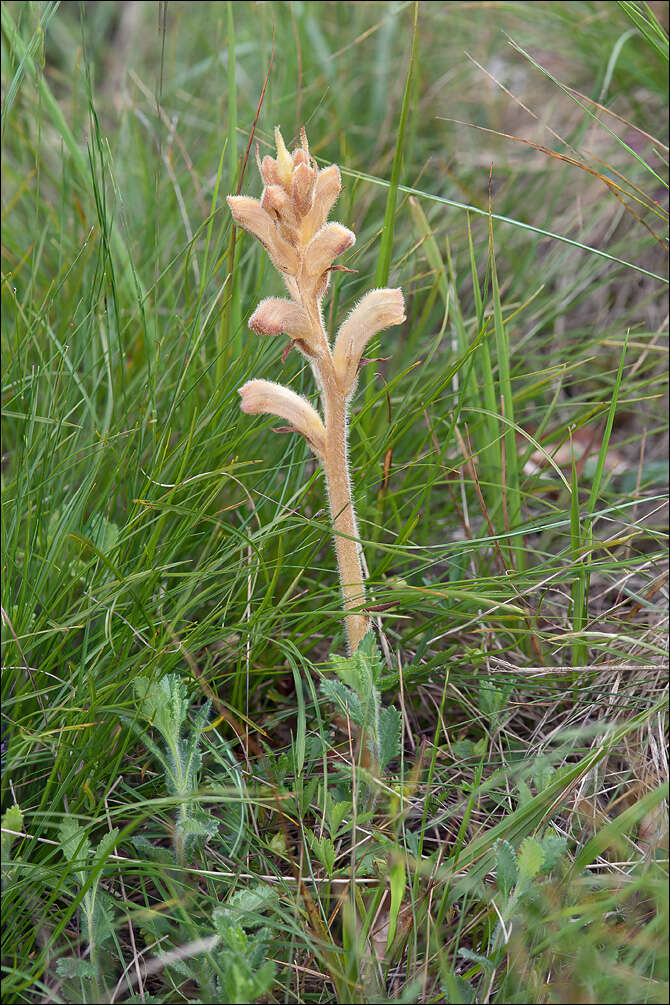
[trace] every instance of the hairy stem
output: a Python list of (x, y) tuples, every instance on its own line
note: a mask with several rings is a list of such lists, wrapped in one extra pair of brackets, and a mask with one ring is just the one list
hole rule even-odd
[(352, 609), (360, 608), (364, 601), (365, 595), (356, 520), (349, 475), (347, 451), (347, 405), (342, 395), (324, 390), (324, 404), (327, 452), (324, 466), (334, 532), (335, 545), (346, 616), (346, 624), (350, 650), (354, 653), (369, 627), (368, 618)]
[(309, 316), (322, 349), (321, 355), (314, 362), (321, 391), (326, 439), (326, 449), (323, 462), (332, 521), (339, 574), (345, 610), (345, 622), (350, 652), (355, 652), (369, 628), (369, 619), (357, 611), (364, 603), (365, 591), (361, 559), (361, 552), (349, 473), (347, 442), (348, 422), (348, 403), (336, 380), (331, 352), (323, 326), (320, 309), (316, 298), (303, 297), (300, 289), (302, 303)]

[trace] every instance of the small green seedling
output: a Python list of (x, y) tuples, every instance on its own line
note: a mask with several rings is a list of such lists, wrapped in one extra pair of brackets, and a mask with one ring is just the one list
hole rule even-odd
[(356, 727), (354, 732), (364, 738), (365, 744), (361, 752), (361, 764), (374, 772), (384, 770), (400, 752), (401, 724), (400, 712), (394, 706), (382, 707), (379, 686), (379, 680), (385, 668), (371, 632), (365, 636), (355, 653), (348, 657), (332, 656), (332, 667), (336, 677), (324, 679), (321, 684), (321, 693), (335, 708), (339, 716)]
[(113, 936), (114, 903), (111, 897), (100, 889), (100, 881), (104, 864), (115, 846), (119, 831), (115, 828), (108, 832), (93, 852), (87, 833), (73, 817), (66, 817), (59, 826), (58, 836), (61, 849), (72, 868), (72, 875), (79, 890), (84, 892), (81, 901), (81, 931), (89, 950), (88, 959), (81, 957), (63, 957), (57, 961), (57, 975), (68, 985), (68, 1000), (83, 1001), (102, 1001), (105, 981), (102, 953), (105, 945)]
[[(174, 830), (173, 843), (177, 863), (183, 865), (196, 846), (203, 843), (217, 833), (220, 822), (199, 805), (196, 798), (202, 757), (199, 747), (202, 733), (208, 722), (211, 704), (207, 702), (198, 710), (192, 722), (188, 720), (189, 703), (185, 686), (177, 674), (170, 674), (155, 682), (142, 676), (133, 682), (138, 702), (139, 719), (128, 723), (162, 768), (169, 793), (178, 800), (177, 822)], [(161, 735), (162, 744), (155, 743), (146, 733), (147, 723)]]

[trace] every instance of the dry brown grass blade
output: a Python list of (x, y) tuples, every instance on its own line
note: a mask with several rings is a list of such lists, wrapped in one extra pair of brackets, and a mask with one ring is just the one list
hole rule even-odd
[(670, 152), (670, 148), (657, 137), (653, 136), (629, 120), (589, 97), (577, 89), (568, 85), (564, 85), (567, 91), (568, 91), (600, 111), (610, 116), (645, 138), (666, 152)]
[[(670, 246), (664, 238), (660, 237), (629, 203), (624, 196), (632, 199), (646, 210), (660, 216), (657, 206), (651, 200), (647, 201), (625, 190), (601, 172), (587, 165), (573, 157), (560, 153), (533, 141), (497, 130), (449, 117), (439, 116), (440, 120), (472, 128), (523, 144), (551, 158), (575, 167), (591, 175), (604, 184), (625, 209), (629, 213), (633, 216), (666, 251), (670, 250)], [(618, 174), (610, 165), (605, 165), (608, 170)]]

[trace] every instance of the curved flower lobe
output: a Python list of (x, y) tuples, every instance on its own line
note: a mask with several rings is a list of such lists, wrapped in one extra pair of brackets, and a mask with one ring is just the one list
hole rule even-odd
[(317, 456), (323, 457), (326, 449), (325, 430), (322, 420), (316, 411), (307, 400), (286, 387), (277, 383), (261, 379), (252, 379), (237, 390), (241, 397), (241, 409), (248, 414), (270, 414), (278, 416), (288, 422), (295, 430), (303, 435)]
[(258, 334), (274, 336), (282, 334), (286, 334), (306, 356), (311, 357), (320, 355), (320, 348), (315, 337), (314, 329), (305, 310), (293, 301), (279, 298), (267, 298), (260, 302), (249, 321), (249, 327)]
[(338, 333), (333, 353), (333, 360), (338, 384), (345, 395), (350, 395), (355, 386), (363, 350), (372, 337), (380, 331), (388, 327), (402, 323), (405, 319), (403, 294), (400, 288), (374, 290), (365, 295), (342, 325)]
[(311, 240), (305, 252), (304, 267), (308, 276), (319, 277), (330, 268), (335, 259), (355, 243), (355, 236), (353, 232), (339, 223), (328, 223)]
[(238, 225), (256, 237), (266, 249), (276, 267), (282, 272), (291, 275), (295, 275), (299, 264), (298, 255), (295, 249), (279, 232), (272, 216), (262, 205), (258, 200), (244, 196), (228, 196), (227, 201), (233, 217)]

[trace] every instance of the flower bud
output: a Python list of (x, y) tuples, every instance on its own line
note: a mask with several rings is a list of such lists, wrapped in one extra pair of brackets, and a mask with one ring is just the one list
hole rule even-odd
[[(294, 205), (297, 212), (300, 216), (304, 216), (308, 213), (312, 206), (315, 176), (313, 169), (305, 163), (299, 163), (293, 173), (291, 185), (291, 192)], [(296, 151), (296, 153), (302, 153), (302, 151)]]
[(307, 275), (313, 277), (319, 277), (329, 269), (336, 258), (355, 243), (355, 236), (352, 231), (340, 224), (332, 222), (326, 225), (318, 232), (310, 242), (305, 252), (304, 261), (304, 267)]
[(308, 240), (322, 228), (341, 190), (341, 181), (339, 169), (336, 164), (330, 166), (318, 172), (315, 183), (312, 207), (307, 217), (303, 222), (301, 230), (304, 240)]
[(286, 225), (292, 230), (299, 226), (299, 219), (297, 215), (291, 198), (281, 185), (272, 185), (265, 188), (261, 200), (261, 206), (269, 212), (276, 214), (277, 223)]
[(271, 243), (274, 231), (274, 224), (271, 217), (258, 200), (244, 196), (228, 196), (227, 201), (232, 215), (238, 225), (249, 232), (267, 247)]
[(290, 185), (293, 169), (293, 160), (286, 147), (279, 127), (275, 127), (275, 138), (277, 150), (277, 156), (276, 160), (278, 177), (281, 184), (287, 189)]
[(324, 220), (328, 215), (338, 197), (341, 190), (341, 178), (339, 169), (337, 165), (333, 164), (319, 172), (315, 193), (315, 203), (318, 207), (320, 212), (324, 214)]
[(276, 234), (273, 245), (267, 249), (273, 263), (278, 270), (283, 273), (290, 276), (295, 276), (299, 267), (299, 259), (295, 248), (286, 240), (278, 234)]
[(266, 186), (275, 185), (279, 185), (279, 176), (276, 161), (267, 154), (259, 165), (259, 170), (264, 183)]
[(249, 320), (249, 327), (258, 334), (274, 336), (285, 333), (294, 341), (298, 340), (308, 343), (311, 339), (312, 333), (308, 315), (302, 308), (292, 301), (279, 298), (267, 298), (260, 302), (255, 311)]
[(301, 126), (300, 131), (300, 135), (301, 147), (309, 160), (309, 150), (308, 141), (305, 128), (304, 126)]
[(269, 212), (273, 211), (279, 214), (285, 211), (290, 202), (289, 197), (281, 185), (268, 185), (264, 190), (261, 200), (261, 206)]

